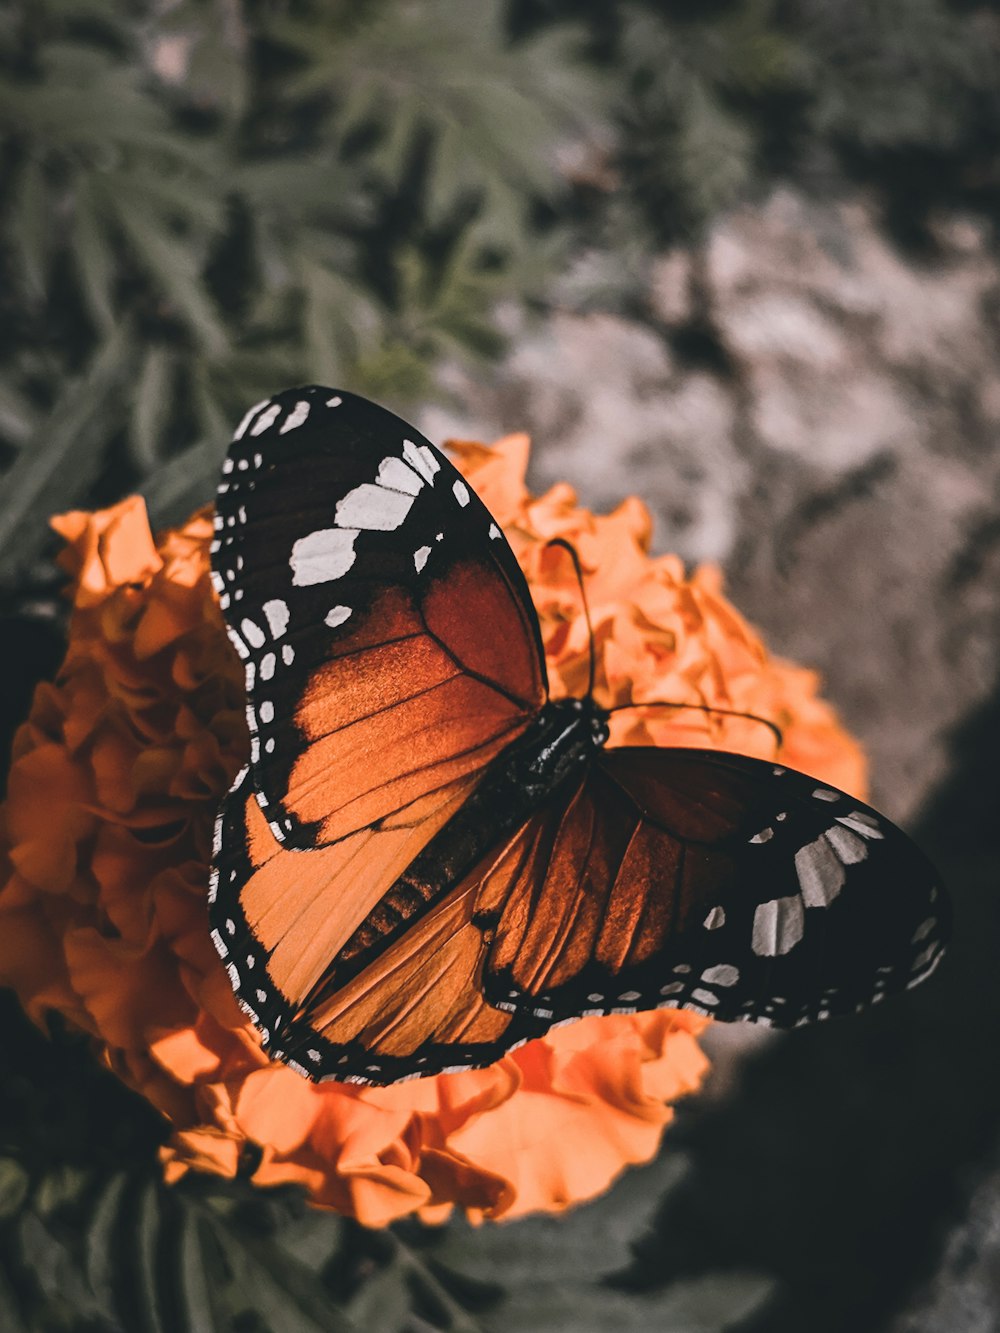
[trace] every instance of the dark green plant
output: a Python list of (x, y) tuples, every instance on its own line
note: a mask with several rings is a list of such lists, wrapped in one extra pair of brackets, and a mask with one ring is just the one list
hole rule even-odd
[(595, 113), (597, 83), (574, 58), (570, 30), (561, 27), (511, 46), (499, 0), (466, 7), (441, 2), (269, 5), (197, 0), (172, 5), (106, 0), (45, 0), (13, 7), (0, 21), (0, 154), (6, 187), (0, 214), (0, 464), (7, 464), (0, 518), (0, 571), (9, 577), (39, 553), (47, 511), (141, 484), (161, 516), (206, 497), (226, 432), (250, 402), (296, 379), (347, 383), (403, 404), (426, 390), (430, 368), (444, 355), (482, 356), (499, 346), (489, 313), (498, 296), (530, 293), (539, 276), (531, 207), (561, 189), (554, 148)]
[(89, 1172), (56, 1168), (35, 1181), (15, 1159), (0, 1157), (0, 1322), (6, 1333), (91, 1329), (106, 1333), (236, 1333), (493, 1333), (561, 1333), (670, 1329), (672, 1333), (721, 1333), (766, 1307), (773, 1284), (753, 1272), (714, 1273), (676, 1284), (655, 1295), (630, 1292), (606, 1281), (633, 1262), (632, 1242), (647, 1230), (659, 1201), (684, 1172), (680, 1158), (632, 1173), (620, 1187), (565, 1219), (528, 1220), (477, 1230), (457, 1224), (427, 1231), (405, 1224), (376, 1233), (309, 1207), (295, 1190), (256, 1191), (244, 1184), (191, 1179), (172, 1189), (144, 1171)]

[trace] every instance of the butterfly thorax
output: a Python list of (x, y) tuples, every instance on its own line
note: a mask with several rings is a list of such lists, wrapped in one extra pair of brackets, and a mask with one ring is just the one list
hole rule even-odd
[(581, 780), (592, 756), (609, 739), (608, 714), (590, 699), (565, 699), (547, 702), (522, 734), (487, 767), (480, 782), (458, 811), (430, 841), (338, 953), (326, 975), (309, 998), (311, 1004), (355, 974), (396, 934), (406, 928), (421, 912), (467, 876), (573, 779)]
[(484, 776), (484, 787), (492, 776), (503, 788), (512, 778), (523, 784), (524, 794), (533, 801), (542, 802), (561, 787), (608, 739), (608, 714), (589, 699), (574, 698), (548, 702), (522, 737), (510, 747)]

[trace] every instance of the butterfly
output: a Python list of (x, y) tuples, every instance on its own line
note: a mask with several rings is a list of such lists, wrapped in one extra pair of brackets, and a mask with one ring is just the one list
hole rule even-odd
[(859, 800), (780, 764), (709, 749), (608, 746), (608, 715), (591, 698), (550, 699), (539, 624), (524, 576), (499, 526), (447, 457), (391, 412), (347, 392), (312, 386), (280, 393), (245, 414), (222, 466), (211, 547), (211, 577), (231, 640), (244, 665), (251, 752), (216, 820), (209, 894), (210, 933), (239, 1001), (270, 1055), (310, 1079), (384, 1085), (412, 1077), (485, 1066), (556, 1024), (584, 1017), (676, 1006), (725, 1020), (788, 1026), (853, 1012), (920, 981), (938, 964), (949, 933), (949, 906), (932, 867), (907, 836)]

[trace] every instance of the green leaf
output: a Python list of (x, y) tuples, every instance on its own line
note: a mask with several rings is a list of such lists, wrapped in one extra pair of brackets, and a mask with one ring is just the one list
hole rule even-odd
[(269, 1321), (274, 1333), (357, 1333), (358, 1327), (347, 1314), (336, 1306), (329, 1292), (308, 1265), (271, 1244), (252, 1236), (219, 1233), (226, 1246), (228, 1254), (241, 1270), (240, 1287), (250, 1301), (250, 1307)]
[(158, 15), (152, 53), (152, 66), (169, 86), (183, 91), (188, 100), (203, 110), (207, 107), (217, 108), (230, 120), (236, 120), (246, 110), (250, 89), (246, 55), (248, 34), (240, 3), (229, 3), (207, 6), (199, 0), (180, 0), (171, 9)]
[(683, 1161), (667, 1152), (650, 1166), (628, 1171), (600, 1198), (559, 1217), (524, 1219), (489, 1228), (473, 1228), (457, 1223), (448, 1228), (435, 1255), (453, 1272), (483, 1282), (502, 1277), (507, 1298), (480, 1318), (485, 1329), (506, 1333), (531, 1333), (542, 1328), (548, 1333), (646, 1333), (653, 1328), (669, 1329), (673, 1333), (721, 1333), (763, 1306), (772, 1292), (772, 1282), (764, 1275), (719, 1273), (694, 1282), (678, 1283), (659, 1293), (626, 1292), (603, 1281), (630, 1266), (633, 1244), (650, 1227), (664, 1194), (679, 1183), (685, 1170)]
[(39, 301), (45, 299), (50, 256), (49, 241), (50, 218), (47, 191), (42, 163), (32, 156), (25, 162), (15, 186), (15, 214), (12, 227), (12, 238), (19, 251), (21, 274), (26, 287), (32, 298)]
[(330, 99), (328, 134), (341, 141), (361, 126), (373, 126), (378, 134), (368, 150), (370, 161), (390, 189), (402, 179), (411, 153), (423, 135), (434, 145), (424, 186), (431, 220), (439, 220), (465, 192), (484, 193), (490, 207), (509, 208), (510, 192), (554, 195), (563, 185), (554, 164), (554, 151), (561, 138), (597, 121), (603, 105), (599, 81), (589, 72), (583, 74), (574, 46), (576, 35), (565, 27), (511, 47), (504, 34), (504, 6), (497, 0), (482, 0), (474, 6), (455, 5), (448, 0), (421, 0), (407, 5), (371, 5), (348, 29), (337, 11), (271, 23), (271, 34), (294, 48), (306, 63), (303, 71), (286, 83), (286, 94), (313, 98), (326, 92)]
[(109, 1314), (116, 1309), (115, 1276), (120, 1264), (115, 1232), (128, 1179), (123, 1173), (112, 1177), (99, 1196), (86, 1230), (84, 1246), (85, 1273), (90, 1287), (100, 1307)]
[[(206, 1222), (191, 1209), (185, 1209), (181, 1216), (178, 1256), (178, 1274), (177, 1295), (184, 1319), (183, 1326), (185, 1333), (213, 1333), (229, 1328), (223, 1288), (224, 1279), (220, 1270), (219, 1247)], [(208, 1271), (212, 1256), (216, 1261), (211, 1265), (212, 1273)]]
[(29, 1333), (27, 1326), (23, 1320), (19, 1303), (7, 1275), (0, 1265), (0, 1326), (8, 1333)]
[(0, 1158), (0, 1220), (7, 1220), (19, 1211), (27, 1196), (30, 1181), (27, 1171), (16, 1160), (9, 1158)]
[(0, 378), (0, 436), (9, 445), (20, 447), (30, 438), (37, 420), (37, 413), (25, 396), (12, 385)]
[(130, 425), (129, 441), (134, 459), (143, 472), (149, 471), (158, 460), (161, 450), (161, 439), (171, 411), (174, 382), (174, 354), (163, 346), (152, 346), (145, 355), (136, 388)]
[(129, 1236), (135, 1246), (135, 1271), (138, 1279), (137, 1286), (142, 1302), (144, 1327), (151, 1333), (169, 1333), (161, 1313), (161, 1298), (158, 1283), (158, 1262), (170, 1240), (163, 1232), (163, 1211), (161, 1204), (166, 1198), (158, 1182), (149, 1181), (139, 1190), (138, 1213)]
[(347, 1307), (347, 1312), (358, 1328), (376, 1330), (380, 1333), (401, 1333), (408, 1327), (412, 1308), (410, 1294), (403, 1265), (397, 1262), (386, 1266), (372, 1279), (363, 1284)]
[(88, 307), (97, 329), (106, 337), (115, 324), (114, 297), (117, 262), (102, 222), (92, 187), (86, 176), (81, 175), (77, 182), (74, 204), (75, 211), (71, 233), (71, 239), (77, 271)]
[[(67, 385), (52, 411), (41, 421), (5, 477), (0, 512), (0, 577), (7, 575), (36, 556), (49, 537), (45, 524), (47, 496), (53, 505), (66, 505), (82, 498), (102, 450), (122, 424), (124, 413), (122, 389), (132, 373), (135, 357), (130, 324), (126, 321), (103, 343), (84, 375)], [(58, 481), (58, 499), (52, 491)]]
[(228, 337), (209, 296), (201, 282), (196, 259), (187, 244), (163, 230), (154, 212), (135, 201), (122, 200), (117, 210), (117, 217), (133, 246), (156, 281), (164, 300), (180, 314), (207, 353), (221, 357), (228, 351)]
[(163, 524), (183, 521), (191, 511), (212, 499), (220, 465), (225, 451), (227, 437), (223, 434), (201, 440), (152, 470), (139, 485), (139, 493), (143, 495), (155, 524)]

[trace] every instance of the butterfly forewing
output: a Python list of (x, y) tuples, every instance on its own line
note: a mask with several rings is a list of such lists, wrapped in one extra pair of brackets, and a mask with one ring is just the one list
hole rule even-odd
[(275, 838), (296, 849), (321, 845), (368, 827), (426, 793), (477, 771), (517, 735), (545, 699), (546, 683), (538, 628), (523, 577), (499, 527), (450, 462), (409, 426), (383, 409), (347, 393), (312, 387), (280, 394), (247, 414), (229, 450), (218, 495), (212, 556), (213, 578), (231, 638), (245, 664), (253, 783)]
[(949, 910), (931, 865), (905, 835), (869, 807), (842, 792), (781, 766), (724, 752), (639, 748), (605, 751), (567, 801), (553, 802), (483, 878), (477, 910), (497, 922), (484, 980), (488, 999), (506, 1009), (555, 1021), (583, 1015), (675, 1006), (695, 1009), (718, 1018), (788, 1026), (859, 1009), (921, 980), (937, 965), (950, 931)]

